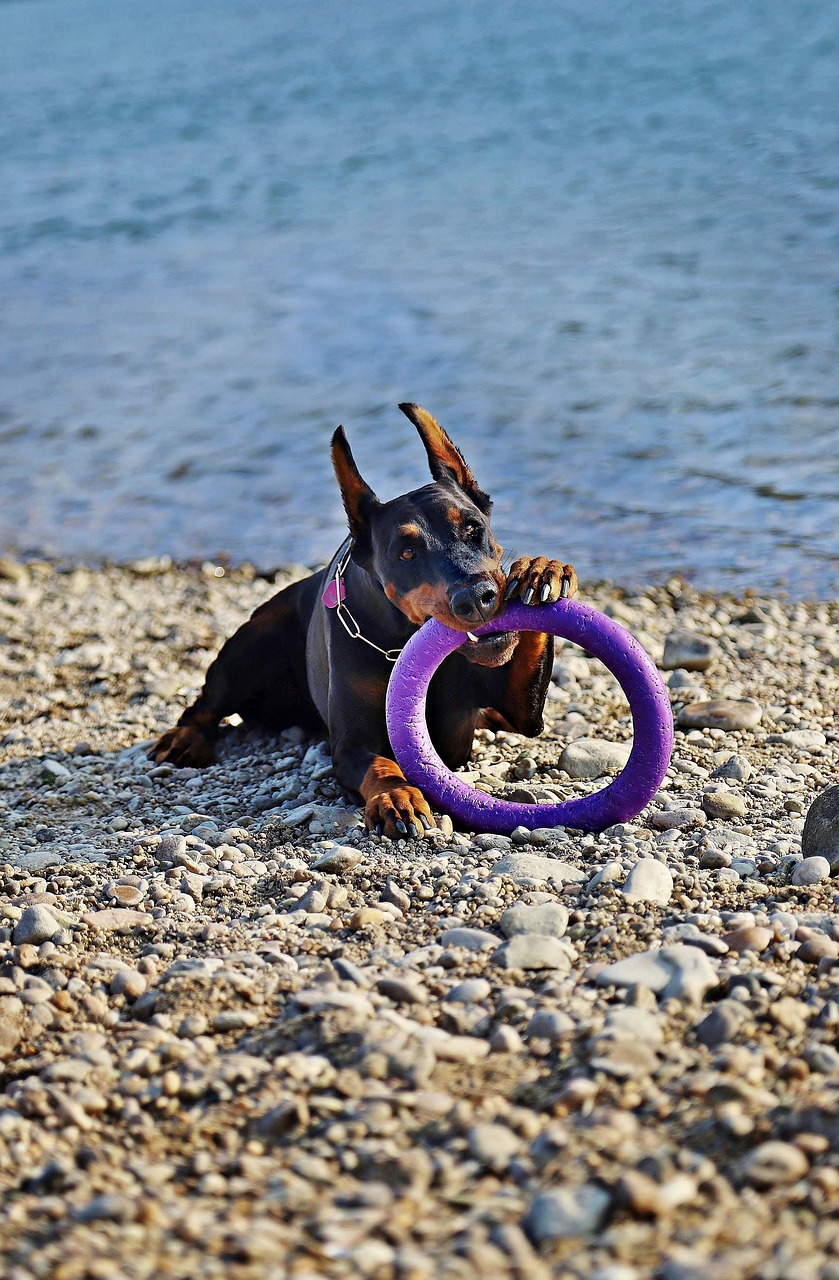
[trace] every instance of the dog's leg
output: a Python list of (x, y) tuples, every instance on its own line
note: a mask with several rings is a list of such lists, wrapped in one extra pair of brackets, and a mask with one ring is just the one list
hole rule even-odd
[(539, 736), (543, 728), (543, 711), (549, 685), (553, 663), (554, 647), (553, 636), (537, 632), (522, 632), (510, 663), (502, 669), (507, 674), (506, 684), (498, 708), (515, 732), (531, 737)]
[(299, 614), (304, 592), (311, 595), (307, 581), (290, 586), (262, 606), (225, 644), (209, 668), (203, 688), (196, 702), (183, 713), (177, 725), (160, 738), (148, 754), (157, 762), (179, 766), (204, 767), (212, 762), (220, 720), (237, 712), (244, 719), (277, 730), (295, 725), (310, 729), (322, 724), (308, 693), (305, 672), (305, 637)]
[(365, 822), (369, 830), (395, 838), (411, 835), (418, 837), (427, 829), (435, 828), (436, 824), (430, 806), (419, 789), (409, 784), (397, 763), (386, 755), (368, 747), (347, 736), (333, 739), (332, 754), (335, 773), (342, 785), (361, 796), (365, 807)]
[[(484, 724), (490, 727), (509, 727), (525, 736), (537, 736), (543, 729), (543, 713), (552, 670), (554, 651), (554, 636), (538, 632), (521, 632), (512, 659), (503, 667), (487, 673), (491, 702), (482, 714)], [(505, 597), (509, 600), (519, 596), (525, 604), (550, 602), (575, 595), (578, 586), (576, 573), (571, 565), (542, 557), (534, 558), (525, 557), (517, 560), (510, 569)]]
[(359, 791), (365, 803), (365, 821), (368, 828), (390, 836), (410, 834), (419, 837), (424, 829), (434, 828), (436, 824), (430, 807), (421, 791), (408, 783), (396, 762), (382, 756), (372, 756), (359, 787)]

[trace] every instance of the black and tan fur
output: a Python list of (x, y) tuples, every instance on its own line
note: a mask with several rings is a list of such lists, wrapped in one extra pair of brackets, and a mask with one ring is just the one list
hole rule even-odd
[[(392, 666), (378, 651), (348, 635), (334, 612), (321, 603), (333, 565), (278, 592), (228, 640), (209, 669), (200, 697), (150, 751), (155, 761), (201, 767), (212, 762), (220, 720), (236, 712), (246, 721), (277, 731), (295, 725), (329, 735), (335, 774), (344, 787), (363, 798), (367, 826), (391, 836), (415, 834), (435, 823), (423, 793), (408, 783), (393, 758), (385, 723), (385, 693)], [(332, 459), (348, 519), (353, 550), (345, 573), (346, 601), (365, 635), (383, 649), (399, 648), (429, 616), (465, 632), (496, 616), (513, 596), (533, 604), (573, 594), (578, 583), (572, 566), (544, 557), (517, 559), (505, 575), (501, 549), (490, 528), (491, 500), (478, 486), (462, 455), (433, 417), (415, 404), (399, 405), (417, 429), (427, 452), (433, 483), (382, 503), (359, 474), (342, 427), (332, 437)], [(427, 717), (432, 742), (448, 767), (459, 767), (469, 759), (478, 724), (538, 735), (553, 661), (553, 638), (542, 633), (502, 633), (465, 645), (444, 660), (430, 684)]]

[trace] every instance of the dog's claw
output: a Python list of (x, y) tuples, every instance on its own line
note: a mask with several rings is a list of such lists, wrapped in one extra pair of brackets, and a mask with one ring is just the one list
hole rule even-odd
[(569, 578), (566, 576), (562, 578), (560, 598), (564, 599), (569, 597), (571, 587), (571, 583)]
[(383, 828), (381, 822), (375, 824), (375, 834), (379, 837), (381, 837)]
[(408, 835), (408, 829), (406, 825), (402, 819), (396, 819), (395, 824), (397, 831), (402, 835)]
[(413, 822), (410, 825), (410, 832), (413, 838), (419, 838), (421, 834), (421, 830), (417, 823)]
[(525, 605), (529, 605), (533, 598), (536, 590), (532, 586), (527, 588), (522, 598)]
[(542, 603), (547, 602), (551, 593), (551, 584), (547, 583), (541, 588), (540, 599)]
[(505, 591), (504, 598), (505, 602), (510, 600), (516, 592), (520, 581), (518, 578), (514, 578), (508, 583)]
[(432, 824), (429, 818), (424, 814), (420, 813), (419, 817), (426, 831), (432, 829)]

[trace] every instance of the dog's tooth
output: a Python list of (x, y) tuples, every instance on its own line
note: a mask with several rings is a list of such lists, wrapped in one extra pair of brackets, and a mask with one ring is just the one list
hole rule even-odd
[(470, 641), (474, 643), (478, 643), (479, 638), (475, 634), (471, 632), (466, 632), (467, 636)]

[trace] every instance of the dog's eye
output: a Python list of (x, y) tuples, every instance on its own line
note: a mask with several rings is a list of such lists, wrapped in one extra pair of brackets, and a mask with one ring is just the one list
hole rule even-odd
[(405, 561), (409, 561), (414, 559), (416, 554), (415, 550), (407, 546), (403, 548), (400, 554), (400, 558)]
[(481, 532), (481, 526), (477, 521), (469, 520), (464, 523), (463, 527), (464, 535), (470, 538), (475, 536)]

